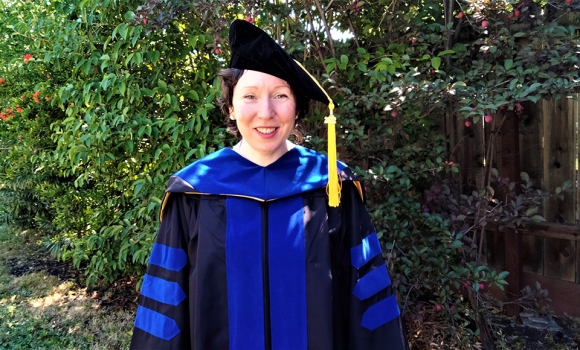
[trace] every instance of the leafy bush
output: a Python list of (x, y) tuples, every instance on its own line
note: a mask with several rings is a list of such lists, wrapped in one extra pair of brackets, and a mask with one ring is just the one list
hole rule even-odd
[[(410, 324), (413, 344), (419, 348), (428, 337), (452, 347), (468, 347), (480, 340), (488, 344), (482, 288), (505, 285), (505, 272), (498, 273), (479, 263), (483, 219), (497, 219), (510, 226), (537, 219), (537, 201), (543, 196), (524, 180), (522, 193), (510, 195), (515, 204), (488, 201), (505, 181), (491, 170), (495, 161), (487, 148), (485, 166), (474, 183), (459, 189), (458, 180), (460, 170), (454, 151), (462, 136), (459, 128), (492, 127), (490, 146), (509, 116), (522, 111), (524, 101), (536, 102), (546, 96), (563, 97), (574, 91), (579, 85), (576, 28), (558, 22), (554, 8), (578, 12), (578, 4), (495, 2), (472, 0), (466, 3), (365, 1), (297, 2), (290, 6), (277, 2), (241, 2), (233, 4), (222, 0), (197, 2), (145, 0), (117, 2), (89, 0), (81, 2), (65, 0), (43, 4), (18, 1), (2, 7), (0, 32), (11, 39), (0, 44), (0, 106), (5, 116), (9, 107), (13, 115), (0, 125), (2, 202), (5, 218), (18, 219), (22, 225), (42, 225), (48, 230), (47, 245), (54, 255), (86, 267), (89, 283), (142, 272), (153, 243), (164, 185), (170, 174), (190, 162), (232, 142), (226, 137), (215, 101), (217, 71), (227, 63), (227, 26), (234, 17), (257, 22), (320, 78), (339, 106), (339, 151), (366, 183), (369, 209), (387, 250), (385, 254), (404, 312)], [(323, 105), (315, 104), (304, 126), (307, 146), (324, 150)], [(437, 323), (431, 332), (416, 332), (426, 319)], [(343, 39), (331, 40), (342, 32)]]

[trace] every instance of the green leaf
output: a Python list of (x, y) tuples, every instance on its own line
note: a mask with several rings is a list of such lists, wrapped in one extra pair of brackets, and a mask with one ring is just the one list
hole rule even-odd
[(441, 58), (439, 57), (434, 57), (432, 58), (431, 59), (431, 63), (432, 67), (436, 70), (438, 70), (441, 64)]
[(127, 24), (124, 24), (119, 27), (119, 31), (118, 31), (122, 38), (126, 40), (127, 34)]
[(437, 56), (440, 57), (446, 55), (453, 54), (456, 52), (453, 50), (446, 50), (439, 52)]
[(504, 61), (504, 68), (507, 70), (511, 69), (513, 66), (513, 59), (508, 59)]
[(546, 221), (542, 216), (538, 215), (534, 215), (534, 216), (530, 218), (535, 222), (544, 222)]
[(463, 243), (459, 240), (455, 240), (450, 246), (450, 248), (455, 249), (457, 249), (463, 247)]

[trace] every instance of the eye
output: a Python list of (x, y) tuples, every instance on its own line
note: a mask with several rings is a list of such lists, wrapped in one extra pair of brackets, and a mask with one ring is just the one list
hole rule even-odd
[(251, 100), (256, 99), (256, 96), (253, 94), (247, 94), (246, 96), (245, 94), (243, 98), (245, 99), (249, 99)]
[(275, 98), (279, 99), (284, 98), (288, 98), (288, 95), (284, 93), (280, 93), (276, 95)]

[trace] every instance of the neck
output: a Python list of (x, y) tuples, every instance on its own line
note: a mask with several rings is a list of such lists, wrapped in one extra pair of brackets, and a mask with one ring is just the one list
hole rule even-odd
[(235, 145), (232, 149), (245, 158), (254, 163), (260, 166), (265, 167), (273, 163), (290, 150), (295, 147), (295, 144), (287, 140), (286, 141), (284, 147), (279, 149), (274, 152), (261, 153), (251, 149), (248, 143), (242, 140)]

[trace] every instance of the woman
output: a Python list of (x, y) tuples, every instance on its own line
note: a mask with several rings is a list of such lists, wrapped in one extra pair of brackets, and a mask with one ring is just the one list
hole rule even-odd
[(230, 28), (230, 45), (232, 52), (231, 67), (220, 74), (223, 95), (220, 99), (222, 110), (227, 116), (229, 129), (242, 138), (232, 149), (222, 149), (184, 168), (171, 177), (162, 209), (162, 221), (144, 279), (131, 347), (137, 349), (402, 349), (407, 347), (400, 320), (399, 311), (382, 255), (378, 239), (363, 203), (361, 187), (345, 164), (337, 163), (342, 185), (340, 206), (329, 206), (326, 188), (329, 176), (326, 156), (287, 141), (297, 121), (303, 117), (310, 99), (329, 102), (327, 95), (290, 56), (267, 34), (247, 22), (236, 20)]

